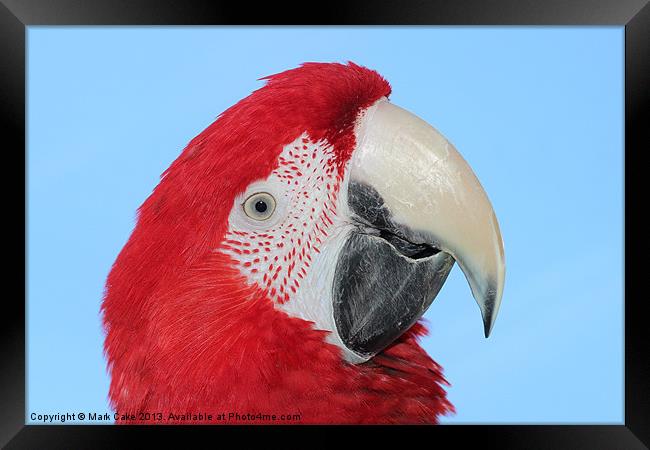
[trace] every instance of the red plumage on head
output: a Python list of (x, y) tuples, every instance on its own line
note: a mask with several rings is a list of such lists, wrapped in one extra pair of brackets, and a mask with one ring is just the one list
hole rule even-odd
[(300, 414), (302, 423), (436, 423), (438, 415), (453, 411), (441, 386), (446, 384), (439, 367), (418, 345), (415, 338), (427, 332), (419, 323), (369, 362), (354, 366), (344, 361), (339, 348), (324, 341), (326, 332), (313, 329), (310, 324), (276, 309), (263, 290), (248, 283), (226, 254), (213, 251), (223, 240), (228, 227), (228, 216), (235, 198), (253, 181), (267, 177), (276, 167), (282, 148), (306, 132), (312, 141), (327, 140), (333, 148), (337, 170), (341, 173), (355, 145), (354, 126), (359, 113), (382, 97), (390, 95), (390, 86), (378, 73), (354, 64), (307, 63), (295, 69), (267, 77), (267, 84), (222, 113), (213, 124), (192, 140), (164, 174), (159, 184), (138, 211), (137, 225), (109, 273), (102, 309), (106, 333), (105, 350), (111, 375), (110, 400), (117, 413), (137, 415), (125, 422), (140, 422), (139, 412), (162, 412), (166, 424), (170, 413), (178, 415), (189, 412), (218, 413), (233, 411), (269, 414)]

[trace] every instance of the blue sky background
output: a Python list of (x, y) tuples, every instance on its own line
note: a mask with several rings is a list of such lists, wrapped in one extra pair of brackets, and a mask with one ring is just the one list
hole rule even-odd
[(445, 369), (457, 415), (443, 419), (443, 423), (623, 423), (623, 27), (517, 27), (257, 28), (28, 27), (28, 179), (27, 422), (31, 413), (109, 411), (107, 400), (109, 381), (102, 352), (103, 335), (99, 313), (105, 277), (134, 225), (135, 212), (188, 141), (210, 124), (220, 112), (262, 85), (258, 78), (291, 68), (305, 61), (353, 61), (377, 70), (392, 83), (392, 101), (420, 116), (451, 140), (474, 169), (494, 205), (505, 243), (507, 270), (503, 304), (491, 337), (485, 340), (479, 310), (457, 265), (427, 315), (432, 334), (423, 341), (426, 349)]

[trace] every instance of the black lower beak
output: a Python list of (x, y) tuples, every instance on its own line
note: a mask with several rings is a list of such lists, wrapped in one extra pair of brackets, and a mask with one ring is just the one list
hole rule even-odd
[(425, 312), (439, 292), (455, 262), (452, 256), (429, 244), (413, 242), (406, 237), (413, 234), (409, 230), (394, 224), (379, 195), (371, 188), (363, 184), (351, 183), (348, 191), (349, 203), (360, 224), (348, 238), (340, 254), (335, 273), (333, 299), (333, 311), (338, 333), (346, 347), (363, 358), (371, 357), (385, 348), (413, 325)]

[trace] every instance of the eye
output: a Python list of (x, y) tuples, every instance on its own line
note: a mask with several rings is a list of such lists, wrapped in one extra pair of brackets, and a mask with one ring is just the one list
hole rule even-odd
[(262, 192), (263, 193), (257, 193), (252, 195), (247, 198), (243, 205), (244, 211), (248, 217), (259, 221), (266, 220), (271, 217), (275, 209), (276, 205), (275, 199), (270, 194)]

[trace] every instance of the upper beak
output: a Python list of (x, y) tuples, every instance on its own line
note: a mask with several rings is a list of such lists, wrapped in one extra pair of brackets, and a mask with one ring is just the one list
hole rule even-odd
[(350, 164), (350, 185), (370, 186), (381, 197), (386, 213), (385, 221), (406, 242), (414, 244), (427, 244), (451, 256), (460, 266), (482, 313), (485, 336), (488, 337), (493, 327), (501, 301), (504, 284), (505, 270), (504, 249), (498, 223), (489, 199), (472, 170), (455, 148), (434, 128), (413, 114), (382, 99), (367, 111), (358, 128), (358, 145)]

